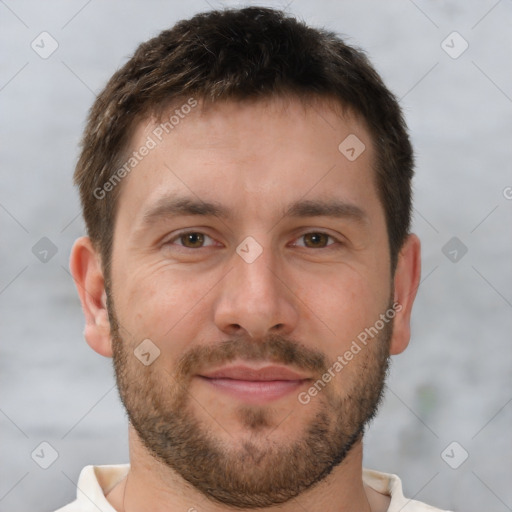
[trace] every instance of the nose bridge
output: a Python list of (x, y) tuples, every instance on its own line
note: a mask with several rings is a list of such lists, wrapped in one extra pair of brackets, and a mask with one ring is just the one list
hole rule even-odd
[(216, 321), (221, 330), (230, 330), (243, 328), (253, 337), (263, 336), (272, 329), (279, 327), (283, 332), (292, 330), (296, 320), (295, 308), (290, 298), (290, 293), (278, 277), (280, 265), (277, 255), (273, 254), (270, 246), (264, 246), (252, 237), (248, 237), (239, 244), (233, 257), (233, 267), (226, 277), (222, 290), (222, 294), (215, 313)]
[(234, 263), (235, 267), (233, 276), (239, 285), (238, 293), (245, 296), (250, 300), (258, 300), (264, 298), (268, 300), (275, 300), (279, 292), (277, 280), (274, 273), (271, 269), (276, 267), (276, 258), (273, 254), (269, 246), (264, 247), (257, 242), (253, 237), (247, 237), (237, 248)]

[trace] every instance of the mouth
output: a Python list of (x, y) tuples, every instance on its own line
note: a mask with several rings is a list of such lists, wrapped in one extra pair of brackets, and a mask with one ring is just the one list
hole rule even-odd
[(313, 379), (307, 375), (301, 374), (287, 367), (274, 365), (257, 368), (240, 365), (221, 368), (213, 371), (203, 373), (197, 377), (217, 392), (225, 393), (232, 397), (247, 403), (264, 403), (279, 399), (297, 390)]

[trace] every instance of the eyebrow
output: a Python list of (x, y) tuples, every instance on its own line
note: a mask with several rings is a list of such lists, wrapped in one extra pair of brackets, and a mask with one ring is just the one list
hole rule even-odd
[[(203, 201), (197, 198), (173, 196), (166, 196), (161, 198), (152, 206), (147, 209), (142, 218), (142, 224), (148, 226), (164, 218), (182, 216), (190, 216), (217, 217), (221, 219), (230, 219), (236, 214), (220, 203)], [(363, 223), (367, 221), (368, 217), (364, 210), (358, 206), (339, 199), (332, 199), (320, 200), (297, 200), (284, 209), (282, 218), (328, 217), (335, 218), (343, 218)]]

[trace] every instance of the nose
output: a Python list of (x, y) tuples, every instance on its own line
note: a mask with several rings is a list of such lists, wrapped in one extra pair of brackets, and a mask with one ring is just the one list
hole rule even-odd
[(265, 247), (260, 255), (253, 261), (245, 259), (235, 252), (233, 256), (233, 267), (222, 281), (218, 298), (215, 304), (214, 320), (218, 328), (223, 332), (229, 335), (237, 335), (244, 329), (252, 339), (261, 339), (269, 334), (289, 335), (296, 327), (298, 319), (298, 298), (294, 295), (290, 281), (286, 274), (283, 264), (278, 262), (276, 257), (272, 255), (271, 250)]

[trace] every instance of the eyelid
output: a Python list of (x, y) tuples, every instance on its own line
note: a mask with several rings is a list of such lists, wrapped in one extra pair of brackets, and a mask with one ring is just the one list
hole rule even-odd
[[(213, 240), (215, 239), (203, 231), (199, 229), (193, 230), (195, 229), (187, 229), (182, 231), (175, 233), (171, 238), (164, 240), (163, 245), (172, 244), (177, 240), (178, 240), (183, 236), (189, 234), (201, 234)], [(184, 249), (197, 250), (197, 248), (195, 249), (187, 247), (182, 244), (176, 244), (180, 247), (183, 247)], [(213, 244), (203, 246), (198, 248), (210, 247), (214, 245)]]
[[(344, 242), (339, 238), (327, 232), (320, 229), (319, 230), (311, 229), (310, 230), (303, 232), (296, 237), (295, 240), (298, 240), (304, 237), (305, 235), (310, 234), (320, 234), (324, 235), (333, 240), (334, 240), (334, 243), (329, 244), (325, 247), (316, 248), (316, 250), (325, 249), (326, 249), (334, 245), (336, 245), (336, 243), (341, 244)], [(304, 247), (306, 246), (299, 246), (308, 249), (313, 249), (315, 248)]]

